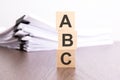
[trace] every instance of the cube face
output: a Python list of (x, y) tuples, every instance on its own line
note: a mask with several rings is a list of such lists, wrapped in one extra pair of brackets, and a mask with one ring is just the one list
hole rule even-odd
[(60, 68), (75, 68), (75, 50), (57, 50), (57, 67)]
[[(72, 12), (68, 11), (70, 12), (57, 12), (56, 15), (56, 24), (57, 30), (61, 30), (72, 29), (74, 30), (75, 28), (75, 21), (74, 23), (75, 19), (75, 13), (71, 11)], [(68, 22), (67, 19), (68, 16), (68, 19), (71, 25), (71, 26), (70, 28), (68, 24), (61, 25), (63, 26), (61, 28), (60, 26), (62, 22), (63, 19), (65, 21), (63, 22)], [(67, 16), (67, 17), (64, 16), (68, 15)]]
[[(77, 32), (75, 31), (70, 30), (72, 31), (61, 30), (63, 31), (59, 31), (58, 34), (58, 42), (59, 40), (58, 45), (58, 49), (65, 50), (66, 49), (71, 50), (72, 49), (76, 49), (77, 47)], [(71, 45), (69, 44), (74, 43)], [(72, 38), (71, 39), (71, 37), (72, 37)]]

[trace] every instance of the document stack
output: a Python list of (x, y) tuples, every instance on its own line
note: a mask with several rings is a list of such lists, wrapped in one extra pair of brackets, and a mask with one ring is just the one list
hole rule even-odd
[(16, 23), (13, 27), (6, 31), (0, 34), (0, 46), (11, 48), (18, 49), (24, 51), (32, 51), (47, 50), (52, 50), (57, 48), (57, 33), (55, 29), (55, 28), (49, 26), (42, 22), (40, 22), (40, 21), (29, 16), (24, 15), (23, 17), (19, 18), (16, 22)]

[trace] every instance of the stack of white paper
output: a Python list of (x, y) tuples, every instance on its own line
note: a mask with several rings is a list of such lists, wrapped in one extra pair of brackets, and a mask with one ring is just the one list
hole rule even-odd
[(36, 19), (33, 18), (29, 16), (24, 16), (24, 18), (22, 18), (22, 20), (30, 22), (28, 24), (24, 23), (19, 23), (21, 24), (17, 25), (15, 34), (13, 35), (16, 36), (18, 37), (16, 38), (20, 38), (21, 43), (22, 43), (20, 47), (22, 47), (19, 49), (27, 51), (31, 51), (46, 50), (52, 50), (57, 48), (57, 34), (56, 29), (45, 24), (41, 22)]
[(111, 28), (107, 28), (103, 27), (105, 28), (80, 28), (82, 29), (78, 31), (78, 47), (94, 46), (101, 45), (111, 45), (113, 42), (112, 37), (111, 33), (112, 35), (112, 31)]
[[(8, 30), (3, 32), (3, 33), (0, 34), (0, 46), (16, 49), (22, 50), (25, 51), (33, 51), (46, 50), (50, 50), (57, 49), (58, 47), (58, 36), (57, 32), (55, 28), (51, 27), (44, 23), (32, 17), (28, 16), (24, 15), (26, 16), (24, 16), (17, 20), (15, 26), (14, 26)], [(109, 31), (108, 33), (109, 30), (104, 28), (103, 30), (103, 28), (97, 29), (88, 29), (82, 28), (80, 32), (78, 30), (77, 34), (78, 32), (78, 40), (77, 38), (78, 47), (94, 46), (97, 45), (112, 44), (113, 40), (112, 42), (111, 36)]]
[(0, 34), (0, 46), (5, 47), (11, 48), (18, 49), (26, 51), (31, 51), (46, 50), (52, 50), (57, 48), (57, 34), (56, 29), (45, 24), (29, 16), (24, 16), (22, 17), (16, 21), (16, 22), (15, 26), (14, 26), (8, 30), (3, 32), (3, 33)]

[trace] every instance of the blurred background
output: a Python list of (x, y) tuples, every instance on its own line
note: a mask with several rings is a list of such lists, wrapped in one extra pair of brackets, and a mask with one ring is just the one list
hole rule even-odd
[(94, 28), (107, 28), (112, 30), (112, 36), (115, 41), (120, 41), (120, 5), (119, 6), (120, 2), (119, 0), (0, 0), (0, 32), (1, 32), (6, 29), (13, 26), (16, 20), (17, 19), (23, 15), (25, 14), (30, 15), (35, 15), (42, 21), (52, 26), (53, 27), (55, 27), (56, 23), (55, 18), (56, 20), (56, 11), (74, 11), (76, 14), (76, 27), (79, 32), (81, 28), (92, 28), (94, 31)]

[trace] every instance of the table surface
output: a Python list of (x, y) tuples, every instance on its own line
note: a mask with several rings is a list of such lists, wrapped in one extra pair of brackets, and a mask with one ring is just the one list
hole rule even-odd
[(14, 50), (0, 47), (0, 80), (120, 80), (120, 42), (115, 42), (113, 45), (97, 46), (92, 47), (78, 48), (76, 54), (76, 68), (74, 69), (62, 69), (64, 68), (58, 69), (56, 67), (56, 50), (50, 51), (28, 52), (30, 53), (21, 52), (16, 50)]

